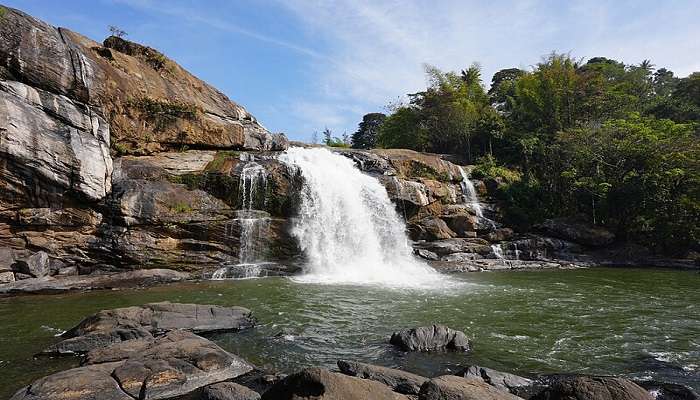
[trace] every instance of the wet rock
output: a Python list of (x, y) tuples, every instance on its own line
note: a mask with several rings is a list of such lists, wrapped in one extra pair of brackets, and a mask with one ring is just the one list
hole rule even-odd
[(414, 254), (415, 254), (424, 259), (429, 260), (438, 260), (440, 257), (435, 253), (431, 251), (424, 249), (414, 249)]
[(407, 399), (406, 396), (393, 392), (390, 388), (376, 381), (352, 377), (318, 368), (309, 368), (289, 376), (272, 387), (262, 395), (262, 400), (283, 400), (288, 399), (301, 400), (305, 399), (324, 400), (365, 400), (369, 399), (378, 400), (392, 400)]
[(428, 250), (442, 257), (449, 254), (458, 253), (476, 253), (482, 255), (486, 255), (491, 254), (492, 250), (489, 244), (486, 240), (478, 238), (469, 239), (463, 238), (453, 238), (415, 244), (414, 247)]
[(337, 364), (341, 372), (348, 375), (380, 382), (388, 386), (397, 393), (418, 395), (421, 386), (429, 379), (418, 375), (403, 371), (369, 364), (339, 360)]
[[(82, 290), (107, 289), (134, 287), (141, 287), (186, 280), (190, 278), (190, 274), (166, 269), (150, 269), (146, 270), (138, 270), (109, 274), (68, 276), (57, 278), (51, 277), (33, 278), (0, 285), (0, 296), (23, 294), (31, 294), (54, 293)], [(15, 277), (23, 275), (16, 272)]]
[(244, 386), (230, 382), (224, 382), (208, 386), (204, 390), (202, 400), (260, 400), (260, 394)]
[(419, 400), (521, 400), (521, 398), (505, 391), (499, 390), (479, 379), (471, 379), (450, 375), (445, 375), (430, 380), (423, 385), (420, 391)]
[(473, 236), (478, 228), (478, 221), (469, 208), (468, 205), (462, 204), (458, 204), (454, 205), (446, 205), (443, 209), (441, 217), (447, 224), (457, 235), (459, 237), (469, 237)]
[(645, 389), (630, 381), (623, 378), (599, 376), (569, 375), (553, 375), (540, 381), (548, 387), (530, 399), (535, 400), (567, 400), (571, 399), (582, 400), (652, 400), (653, 398)]
[(635, 383), (645, 389), (657, 400), (700, 400), (700, 395), (690, 388), (683, 385), (647, 380), (645, 381), (635, 381)]
[(534, 227), (547, 235), (585, 245), (597, 247), (611, 244), (615, 239), (615, 235), (607, 229), (576, 220), (565, 218), (557, 218), (548, 220)]
[(17, 260), (15, 264), (16, 270), (22, 273), (30, 275), (34, 277), (39, 278), (46, 276), (49, 272), (50, 268), (50, 261), (47, 253), (40, 251), (28, 257)]
[(94, 349), (115, 343), (137, 339), (152, 339), (154, 335), (173, 330), (186, 330), (199, 333), (222, 331), (236, 331), (254, 326), (255, 321), (250, 310), (240, 307), (226, 307), (192, 304), (184, 304), (164, 302), (148, 304), (141, 306), (105, 310), (86, 318), (75, 327), (62, 334), (64, 340), (48, 348), (43, 352), (49, 354), (84, 353)]
[(406, 329), (393, 333), (389, 342), (405, 351), (439, 351), (444, 350), (467, 351), (471, 348), (468, 339), (464, 333), (460, 331), (454, 330), (444, 325), (434, 325), (408, 329)]
[(530, 379), (480, 366), (469, 366), (454, 375), (466, 378), (481, 380), (497, 389), (512, 393), (520, 397), (529, 398), (536, 390), (533, 386), (534, 382)]

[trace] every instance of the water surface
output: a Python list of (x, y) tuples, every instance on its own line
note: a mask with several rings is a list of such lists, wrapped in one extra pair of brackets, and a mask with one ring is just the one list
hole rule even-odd
[[(260, 366), (288, 371), (311, 365), (334, 366), (337, 359), (350, 359), (397, 367), (428, 375), (455, 370), (461, 365), (473, 363), (522, 374), (569, 372), (604, 374), (622, 374), (637, 378), (647, 377), (687, 384), (700, 391), (700, 273), (685, 271), (616, 269), (590, 269), (565, 271), (471, 273), (453, 277), (465, 283), (456, 288), (437, 290), (386, 289), (379, 287), (326, 285), (296, 282), (282, 278), (190, 283), (139, 290), (107, 291), (0, 299), (0, 398), (7, 398), (17, 389), (44, 375), (78, 363), (72, 358), (34, 360), (31, 356), (58, 339), (54, 335), (73, 326), (85, 316), (102, 309), (162, 301), (245, 306), (253, 310), (260, 322), (259, 328), (241, 333), (209, 336), (221, 346), (246, 358)], [(465, 331), (473, 341), (474, 349), (470, 354), (401, 354), (386, 343), (393, 330), (437, 322)]]

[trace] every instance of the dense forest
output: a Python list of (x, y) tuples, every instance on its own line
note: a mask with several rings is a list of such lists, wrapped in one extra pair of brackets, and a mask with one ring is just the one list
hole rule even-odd
[(614, 231), (620, 240), (641, 243), (659, 253), (684, 255), (690, 250), (697, 251), (700, 232), (700, 71), (681, 79), (665, 68), (656, 69), (648, 60), (634, 66), (602, 57), (593, 58), (584, 63), (565, 54), (552, 53), (529, 71), (514, 68), (504, 69), (494, 74), (488, 91), (483, 84), (479, 64), (459, 72), (446, 72), (426, 65), (427, 89), (409, 95), (407, 102), (389, 107), (390, 114), (374, 113), (366, 114), (350, 141), (355, 148), (404, 148), (437, 153), (453, 154), (476, 166), (473, 177), (499, 180), (500, 184), (497, 196), (504, 209), (506, 223), (524, 231), (542, 219), (564, 216), (581, 218)]

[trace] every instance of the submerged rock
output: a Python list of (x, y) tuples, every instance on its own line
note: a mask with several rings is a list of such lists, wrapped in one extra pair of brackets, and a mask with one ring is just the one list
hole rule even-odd
[(482, 380), (465, 378), (452, 375), (445, 375), (430, 380), (423, 385), (420, 391), (419, 400), (522, 400), (521, 398), (505, 391), (500, 390), (486, 383)]
[(406, 329), (393, 333), (389, 342), (405, 351), (438, 351), (445, 350), (468, 351), (470, 347), (468, 339), (463, 332), (454, 330), (444, 325), (432, 325), (418, 328)]
[(700, 395), (690, 388), (683, 385), (647, 380), (645, 381), (636, 381), (635, 383), (647, 390), (657, 400), (700, 400)]
[(306, 399), (323, 400), (391, 400), (408, 399), (408, 397), (394, 392), (387, 386), (375, 381), (367, 379), (362, 379), (328, 371), (320, 368), (309, 368), (289, 376), (275, 385), (262, 395), (262, 400), (302, 400)]
[(397, 393), (418, 395), (421, 386), (429, 379), (418, 375), (403, 371), (369, 364), (339, 360), (337, 364), (341, 372), (348, 375), (380, 382), (388, 386)]
[(66, 339), (52, 346), (42, 352), (47, 354), (84, 353), (111, 344), (136, 339), (150, 340), (155, 335), (174, 330), (186, 330), (198, 333), (221, 331), (236, 331), (254, 326), (256, 322), (250, 310), (240, 307), (225, 307), (205, 305), (172, 303), (164, 302), (132, 307), (101, 311), (87, 318), (61, 336)]

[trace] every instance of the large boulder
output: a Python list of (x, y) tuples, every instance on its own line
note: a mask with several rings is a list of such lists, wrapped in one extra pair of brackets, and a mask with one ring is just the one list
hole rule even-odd
[(431, 241), (454, 238), (457, 234), (449, 228), (445, 221), (437, 217), (431, 216), (432, 217), (427, 217), (417, 220), (411, 221), (408, 227), (412, 240), (427, 240)]
[(393, 392), (391, 388), (376, 381), (348, 376), (319, 368), (309, 368), (289, 376), (272, 387), (262, 395), (262, 400), (305, 400), (365, 400), (369, 399), (376, 400), (408, 400), (406, 396)]
[(444, 325), (433, 325), (409, 329), (406, 329), (393, 333), (389, 342), (405, 351), (440, 351), (444, 350), (467, 351), (471, 348), (468, 339), (464, 333), (460, 331), (454, 330)]
[(152, 339), (154, 335), (173, 330), (186, 330), (199, 333), (222, 331), (236, 331), (254, 326), (256, 322), (250, 310), (240, 307), (225, 307), (206, 305), (173, 303), (164, 302), (131, 307), (101, 311), (83, 320), (79, 324), (62, 335), (64, 340), (46, 349), (44, 353), (85, 353), (91, 350), (111, 344), (134, 339)]
[(627, 379), (615, 377), (599, 376), (573, 375), (554, 375), (541, 380), (548, 387), (530, 399), (535, 400), (568, 400), (572, 399), (581, 400), (653, 400), (654, 398), (643, 388)]
[(17, 271), (38, 278), (44, 277), (49, 273), (50, 265), (50, 261), (47, 253), (41, 251), (27, 257), (17, 260), (15, 264)]
[(421, 386), (428, 380), (428, 378), (407, 372), (403, 371), (369, 364), (339, 360), (337, 364), (341, 372), (348, 375), (380, 382), (388, 386), (393, 390), (399, 393), (417, 395), (420, 391)]
[(602, 227), (593, 225), (573, 219), (565, 218), (557, 218), (548, 220), (534, 227), (546, 235), (574, 242), (583, 245), (597, 247), (611, 244), (615, 239), (615, 235), (608, 230)]
[(208, 385), (237, 377), (252, 370), (253, 366), (241, 358), (225, 351), (212, 342), (189, 332), (174, 330), (158, 338), (131, 340), (140, 344), (136, 345), (127, 341), (95, 350), (95, 353), (89, 353), (84, 366), (55, 374), (39, 380), (13, 395), (12, 400), (99, 400), (168, 399), (187, 394)]
[(486, 383), (482, 380), (465, 378), (452, 375), (445, 375), (430, 380), (423, 385), (420, 392), (419, 400), (522, 400), (521, 398), (505, 391), (500, 390)]
[(256, 392), (244, 386), (231, 382), (222, 382), (206, 387), (201, 400), (259, 400), (261, 396)]

